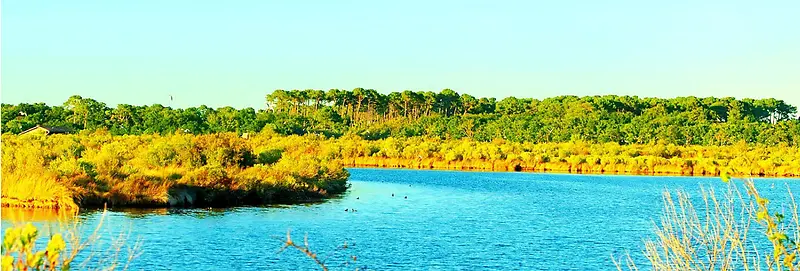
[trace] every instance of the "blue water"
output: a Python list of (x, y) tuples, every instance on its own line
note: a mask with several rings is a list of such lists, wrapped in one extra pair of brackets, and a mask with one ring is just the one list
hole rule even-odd
[[(723, 189), (724, 184), (717, 178), (672, 177), (466, 172), (414, 170), (350, 169), (352, 187), (345, 195), (318, 204), (256, 208), (112, 211), (108, 213), (104, 226), (104, 238), (128, 231), (142, 242), (142, 254), (132, 263), (131, 270), (307, 270), (316, 268), (314, 263), (295, 250), (287, 250), (278, 254), (281, 244), (276, 238), (285, 237), (288, 228), (297, 242), (307, 234), (311, 249), (333, 270), (375, 269), (384, 270), (613, 270), (612, 256), (631, 252), (634, 258), (641, 259), (642, 239), (652, 236), (652, 223), (662, 210), (661, 196), (664, 189), (682, 189), (696, 196), (701, 186)], [(800, 179), (765, 179), (757, 182), (763, 194), (777, 202), (785, 196), (785, 183), (800, 192)], [(98, 211), (80, 215), (89, 230), (99, 219)], [(3, 229), (10, 224), (4, 219)]]

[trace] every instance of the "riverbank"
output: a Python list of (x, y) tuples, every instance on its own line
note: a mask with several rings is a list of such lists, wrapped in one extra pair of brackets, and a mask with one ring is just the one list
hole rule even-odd
[(356, 167), (500, 171), (553, 172), (570, 173), (656, 175), (719, 176), (726, 173), (732, 176), (749, 177), (800, 177), (800, 149), (790, 146), (769, 146), (740, 143), (735, 145), (717, 146), (681, 146), (657, 143), (648, 145), (633, 144), (621, 145), (615, 143), (595, 144), (584, 142), (546, 143), (519, 143), (500, 140), (489, 142), (480, 142), (469, 140), (445, 140), (415, 137), (409, 138), (392, 138), (370, 141), (354, 137), (332, 140), (328, 143), (345, 166)]
[(594, 174), (656, 176), (699, 176), (718, 177), (726, 170), (731, 177), (796, 177), (800, 176), (796, 171), (785, 170), (780, 173), (776, 172), (766, 172), (760, 169), (753, 169), (749, 172), (734, 172), (727, 168), (722, 166), (706, 168), (683, 165), (653, 165), (651, 169), (648, 165), (604, 164), (589, 164), (583, 163), (575, 165), (564, 162), (553, 162), (529, 164), (516, 161), (487, 161), (483, 160), (473, 161), (444, 161), (432, 159), (425, 159), (408, 161), (401, 159), (366, 157), (360, 157), (343, 160), (343, 166), (357, 168), (419, 169), (442, 170), (477, 171), (510, 172), (564, 173), (575, 174)]

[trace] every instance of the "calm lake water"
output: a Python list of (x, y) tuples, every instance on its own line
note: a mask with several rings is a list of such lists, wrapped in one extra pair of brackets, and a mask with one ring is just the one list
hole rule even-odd
[[(651, 236), (652, 222), (661, 211), (661, 194), (664, 189), (682, 189), (696, 196), (701, 186), (724, 188), (719, 178), (630, 176), (468, 172), (415, 170), (350, 169), (352, 188), (343, 196), (317, 204), (258, 208), (253, 207), (212, 210), (192, 209), (113, 211), (108, 213), (103, 229), (103, 239), (129, 230), (132, 236), (140, 238), (143, 252), (133, 263), (132, 270), (307, 270), (316, 268), (314, 264), (294, 249), (277, 254), (282, 244), (274, 238), (285, 237), (287, 229), (291, 229), (294, 239), (300, 241), (306, 233), (310, 247), (334, 270), (374, 269), (383, 270), (608, 270), (615, 268), (610, 257), (630, 251), (636, 257), (641, 257), (642, 239)], [(794, 191), (800, 191), (800, 181), (788, 179), (765, 179), (758, 182), (763, 194), (776, 199), (773, 207), (778, 207), (788, 182)], [(98, 220), (99, 212), (90, 212), (80, 215), (89, 231)], [(3, 228), (7, 228), (11, 221), (4, 215)]]

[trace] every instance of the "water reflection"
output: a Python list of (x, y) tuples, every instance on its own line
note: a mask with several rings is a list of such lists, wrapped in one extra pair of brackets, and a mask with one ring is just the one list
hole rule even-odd
[[(169, 215), (170, 213), (168, 208), (112, 208), (108, 210), (111, 212), (123, 214), (126, 217), (135, 219), (146, 218), (152, 216)], [(92, 213), (98, 212), (102, 212), (102, 209), (92, 210)]]
[[(76, 232), (77, 227), (81, 224), (81, 217), (77, 211), (70, 211), (50, 209), (29, 209), (23, 208), (3, 207), (0, 211), (0, 215), (2, 218), (2, 225), (3, 233), (7, 228), (14, 227), (20, 227), (27, 223), (31, 223), (39, 228), (40, 236), (49, 236), (55, 233)], [(39, 241), (47, 240), (45, 237)]]
[[(217, 216), (221, 216), (226, 213), (230, 213), (236, 210), (232, 208), (134, 208), (123, 207), (119, 208), (112, 208), (107, 211), (133, 219), (145, 219), (150, 217), (175, 215), (182, 216), (189, 216), (199, 218), (203, 218)], [(90, 215), (101, 212), (103, 211), (99, 209), (84, 212), (86, 215)]]
[(77, 212), (51, 209), (33, 209), (23, 208), (3, 207), (0, 210), (0, 216), (3, 221), (8, 221), (12, 223), (31, 222), (65, 222), (73, 220), (77, 216)]

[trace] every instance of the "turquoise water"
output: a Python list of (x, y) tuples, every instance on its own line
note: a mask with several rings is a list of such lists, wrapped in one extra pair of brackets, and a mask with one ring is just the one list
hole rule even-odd
[[(611, 257), (630, 251), (635, 258), (641, 258), (642, 239), (651, 236), (652, 222), (661, 211), (661, 194), (664, 189), (683, 189), (696, 196), (701, 185), (723, 188), (723, 183), (717, 178), (505, 173), (367, 169), (351, 169), (351, 190), (341, 197), (316, 204), (262, 208), (141, 210), (131, 211), (114, 210), (107, 214), (104, 238), (128, 231), (142, 242), (142, 254), (131, 265), (132, 270), (304, 270), (315, 268), (313, 262), (293, 249), (277, 253), (282, 245), (276, 238), (285, 237), (287, 229), (291, 229), (294, 239), (299, 242), (307, 233), (309, 245), (332, 270), (376, 269), (385, 270), (605, 270), (615, 269)], [(787, 179), (765, 179), (758, 182), (763, 194), (772, 198), (775, 206), (779, 206), (788, 182), (795, 191), (800, 191), (800, 181)], [(88, 230), (98, 220), (99, 212), (81, 214)]]

